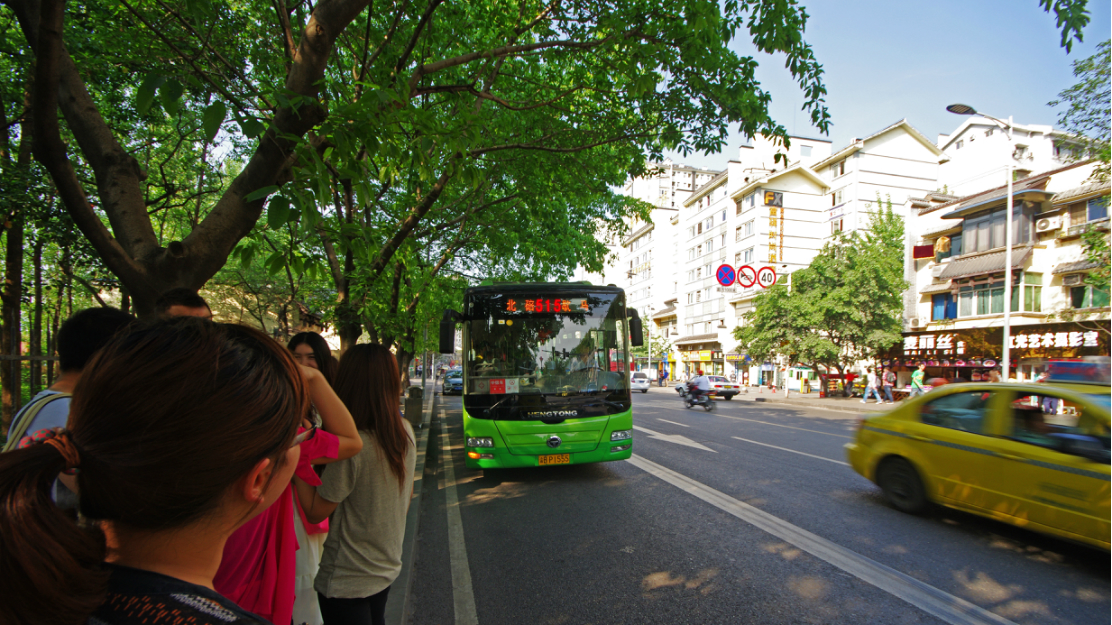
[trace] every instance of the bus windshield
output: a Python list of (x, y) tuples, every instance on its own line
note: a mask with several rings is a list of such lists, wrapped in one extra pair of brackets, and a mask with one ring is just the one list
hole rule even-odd
[(465, 394), (475, 399), (485, 395), (555, 395), (564, 397), (587, 394), (628, 392), (629, 386), (627, 334), (628, 330), (621, 293), (591, 292), (572, 293), (561, 291), (534, 298), (529, 292), (500, 292), (471, 295), (464, 341), (468, 365)]

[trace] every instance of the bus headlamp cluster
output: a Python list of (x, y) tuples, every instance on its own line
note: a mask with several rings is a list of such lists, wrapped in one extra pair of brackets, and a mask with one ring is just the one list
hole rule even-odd
[(630, 440), (632, 437), (632, 430), (619, 430), (611, 432), (611, 441), (613, 442), (626, 440)]
[(467, 447), (494, 448), (493, 437), (469, 437), (467, 440)]

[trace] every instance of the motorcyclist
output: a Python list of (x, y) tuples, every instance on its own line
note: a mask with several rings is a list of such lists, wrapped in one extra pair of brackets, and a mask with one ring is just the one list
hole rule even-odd
[(704, 375), (702, 370), (699, 370), (696, 377), (692, 379), (688, 382), (688, 388), (691, 395), (692, 402), (698, 402), (700, 397), (708, 395), (711, 390), (711, 385), (709, 379)]

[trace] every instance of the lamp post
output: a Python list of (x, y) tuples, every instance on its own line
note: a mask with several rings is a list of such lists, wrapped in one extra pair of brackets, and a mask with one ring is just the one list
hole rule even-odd
[[(1012, 154), (1009, 154), (1005, 165), (1007, 180), (1005, 262), (1004, 312), (1003, 329), (1002, 366), (1002, 380), (1006, 382), (1010, 377), (1010, 344), (1011, 340), (1010, 321), (1012, 294), (1012, 267), (1013, 229), (1013, 175)], [(1013, 125), (1011, 115), (1007, 122), (977, 111), (973, 107), (962, 104), (952, 104), (946, 107), (946, 111), (960, 115), (977, 115), (993, 121), (1001, 125), (1008, 138), (1009, 146), (1012, 146), (1012, 133)]]

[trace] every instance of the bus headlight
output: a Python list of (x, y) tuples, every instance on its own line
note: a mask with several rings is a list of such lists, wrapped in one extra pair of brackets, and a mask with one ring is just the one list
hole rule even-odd
[(614, 442), (619, 441), (628, 440), (632, 438), (632, 430), (621, 430), (619, 431), (613, 431), (611, 434), (611, 441)]
[(467, 440), (467, 447), (494, 448), (493, 437), (469, 437)]

